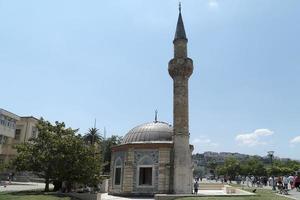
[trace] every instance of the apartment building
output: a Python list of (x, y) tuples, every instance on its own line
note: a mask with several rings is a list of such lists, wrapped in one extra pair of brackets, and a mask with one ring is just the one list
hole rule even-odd
[(2, 163), (9, 159), (7, 153), (8, 155), (7, 148), (7, 144), (13, 140), (15, 136), (16, 126), (16, 122), (20, 120), (20, 117), (17, 115), (6, 110), (0, 108), (0, 163)]
[(8, 163), (12, 158), (16, 156), (17, 152), (15, 148), (13, 147), (17, 144), (22, 143), (27, 141), (31, 138), (33, 137), (37, 137), (38, 133), (37, 127), (36, 126), (38, 122), (38, 119), (32, 116), (20, 117), (15, 114), (0, 108), (0, 163)]

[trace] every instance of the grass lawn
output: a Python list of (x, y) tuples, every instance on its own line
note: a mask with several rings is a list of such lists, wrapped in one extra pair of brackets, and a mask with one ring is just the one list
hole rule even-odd
[(71, 200), (71, 198), (69, 197), (60, 197), (56, 195), (52, 194), (46, 194), (42, 192), (18, 192), (8, 193), (4, 192), (2, 194), (0, 191), (0, 200)]
[[(270, 190), (261, 189), (257, 189), (256, 194), (257, 194), (256, 196), (242, 197), (191, 197), (176, 199), (177, 200), (214, 200), (223, 200), (221, 199), (230, 200), (290, 200), (289, 198), (283, 197), (276, 195)], [(251, 190), (244, 190), (251, 192)]]

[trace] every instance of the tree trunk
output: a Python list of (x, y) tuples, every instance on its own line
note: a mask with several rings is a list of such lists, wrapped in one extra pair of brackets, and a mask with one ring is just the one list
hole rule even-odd
[(48, 177), (47, 179), (46, 177), (45, 182), (45, 192), (49, 192), (49, 182), (50, 182)]
[(57, 191), (61, 189), (62, 189), (62, 181), (56, 180), (53, 182), (54, 187), (53, 191)]
[(66, 188), (67, 193), (71, 192), (72, 186), (71, 182), (67, 181)]

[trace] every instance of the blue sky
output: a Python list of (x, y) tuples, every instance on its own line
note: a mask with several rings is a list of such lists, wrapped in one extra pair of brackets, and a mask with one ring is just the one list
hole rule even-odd
[[(85, 133), (97, 117), (97, 125), (102, 131), (105, 125), (108, 135), (114, 134), (123, 135), (136, 125), (153, 120), (155, 108), (159, 110), (159, 120), (172, 123), (172, 79), (168, 76), (167, 65), (172, 56), (173, 50), (172, 44), (178, 13), (178, 0), (151, 1), (131, 0), (97, 1), (56, 0), (46, 1), (16, 1), (0, 0), (0, 72), (1, 90), (0, 107), (22, 116), (32, 115), (52, 121), (59, 120), (74, 128), (80, 128), (80, 133)], [(189, 41), (188, 45), (189, 55), (194, 61), (194, 72), (190, 80), (190, 123), (191, 141), (195, 146), (195, 152), (211, 151), (225, 151), (264, 155), (269, 150), (274, 150), (277, 156), (300, 159), (300, 96), (299, 92), (300, 80), (300, 39), (300, 0), (182, 0), (183, 19)]]

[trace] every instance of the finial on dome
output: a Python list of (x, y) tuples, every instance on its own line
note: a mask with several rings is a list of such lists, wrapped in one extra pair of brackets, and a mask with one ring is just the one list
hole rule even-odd
[(155, 118), (154, 122), (157, 123), (157, 116), (158, 112), (159, 111), (155, 110)]

